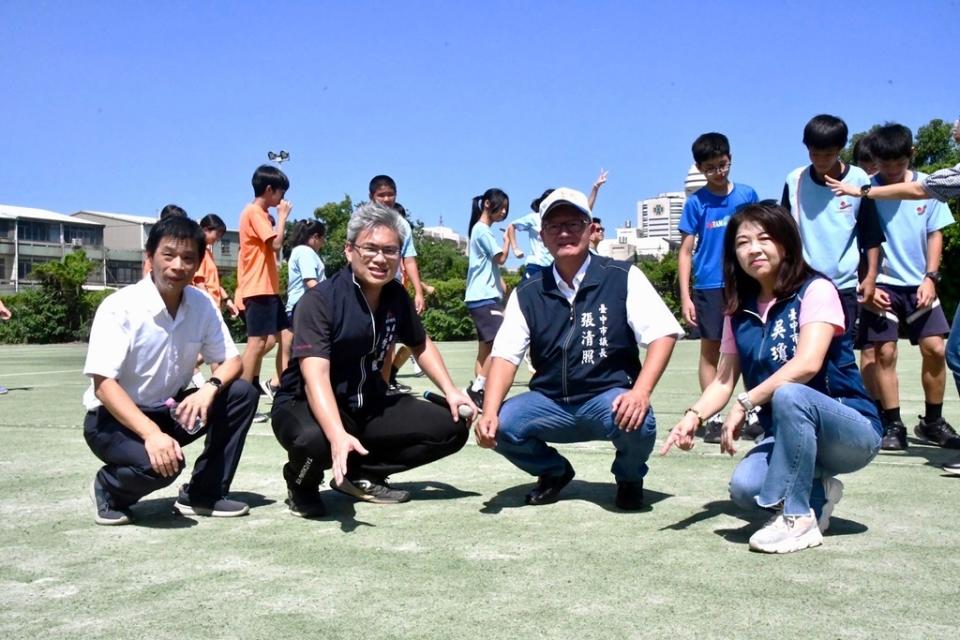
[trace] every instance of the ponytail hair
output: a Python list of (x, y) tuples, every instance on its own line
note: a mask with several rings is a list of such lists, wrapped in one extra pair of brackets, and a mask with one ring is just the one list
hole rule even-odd
[(485, 203), (489, 203), (489, 210), (497, 210), (506, 205), (509, 211), (509, 197), (504, 191), (498, 188), (490, 188), (483, 193), (483, 195), (474, 197), (472, 201), (470, 221), (468, 227), (468, 236), (472, 233), (472, 229), (480, 218), (483, 212)]
[(226, 226), (223, 220), (216, 214), (212, 213), (203, 217), (199, 222), (201, 228), (206, 231), (225, 232), (226, 230)]
[(533, 212), (539, 212), (540, 207), (544, 199), (546, 199), (555, 189), (551, 188), (545, 190), (540, 196), (532, 201), (530, 206)]
[(324, 238), (326, 234), (325, 224), (321, 221), (317, 220), (301, 220), (296, 223), (290, 244), (293, 247), (306, 244), (312, 236), (317, 235)]

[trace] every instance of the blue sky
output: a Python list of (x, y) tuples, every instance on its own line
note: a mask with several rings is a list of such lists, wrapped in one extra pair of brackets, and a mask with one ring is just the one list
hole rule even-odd
[(731, 137), (735, 179), (754, 186), (762, 197), (778, 197), (787, 171), (807, 161), (800, 139), (805, 121), (821, 111), (842, 116), (854, 132), (891, 119), (915, 128), (935, 117), (952, 120), (960, 113), (956, 63), (960, 55), (960, 3), (954, 2), (636, 2), (80, 2), (9, 0), (0, 4), (0, 116), (3, 144), (0, 202), (70, 213), (81, 208), (150, 215), (173, 201), (196, 217), (216, 211), (234, 228), (241, 206), (253, 196), (248, 179), (269, 150), (288, 149), (294, 219), (311, 215), (314, 207), (345, 195), (363, 200), (370, 176), (387, 172), (399, 182), (399, 201), (428, 225), (443, 223), (465, 232), (471, 197), (494, 185), (508, 191), (516, 216), (545, 188), (566, 185), (588, 190), (601, 166), (611, 172), (595, 208), (610, 229), (635, 215), (636, 200), (682, 188), (695, 136), (714, 129)]

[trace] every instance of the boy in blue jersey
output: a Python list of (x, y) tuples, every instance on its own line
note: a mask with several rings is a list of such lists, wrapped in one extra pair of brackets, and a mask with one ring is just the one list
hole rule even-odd
[[(707, 179), (707, 184), (689, 197), (685, 202), (679, 226), (682, 237), (678, 265), (682, 310), (685, 321), (690, 327), (697, 326), (700, 333), (699, 383), (702, 391), (715, 377), (720, 354), (724, 307), (723, 288), (723, 239), (728, 219), (741, 207), (759, 201), (754, 188), (729, 181), (732, 158), (728, 139), (723, 134), (712, 132), (699, 136), (692, 145), (692, 152), (697, 168)], [(704, 442), (719, 444), (723, 421), (718, 413), (705, 422)], [(692, 295), (690, 288), (691, 270), (694, 282)]]
[[(804, 128), (803, 143), (807, 148), (811, 164), (796, 169), (787, 176), (781, 204), (791, 212), (799, 227), (805, 260), (812, 267), (829, 278), (838, 289), (844, 310), (847, 334), (852, 338), (858, 314), (858, 291), (863, 300), (871, 302), (876, 283), (880, 249), (883, 240), (875, 205), (872, 201), (845, 196), (836, 196), (824, 180), (828, 177), (859, 187), (869, 184), (871, 180), (862, 169), (843, 163), (838, 156), (847, 144), (848, 129), (843, 120), (831, 115), (821, 114), (811, 119)], [(858, 266), (862, 248), (867, 256), (867, 272), (858, 283)]]
[[(932, 198), (925, 200), (887, 200), (874, 202), (886, 238), (884, 271), (879, 277), (875, 298), (877, 306), (888, 310), (881, 314), (865, 309), (861, 320), (867, 339), (875, 344), (877, 386), (883, 409), (884, 431), (881, 447), (886, 450), (902, 450), (907, 448), (906, 429), (900, 416), (898, 379), (896, 369), (898, 332), (902, 326), (912, 344), (919, 345), (922, 359), (922, 381), (926, 407), (914, 431), (920, 439), (943, 447), (960, 448), (960, 438), (941, 415), (946, 378), (944, 337), (949, 333), (949, 326), (937, 296), (943, 239), (941, 230), (954, 222), (952, 214), (944, 203)], [(889, 123), (873, 132), (872, 150), (878, 162), (879, 171), (869, 185), (862, 187), (861, 193), (868, 196), (872, 187), (921, 180), (926, 176), (909, 169), (914, 152), (912, 132), (906, 126)]]

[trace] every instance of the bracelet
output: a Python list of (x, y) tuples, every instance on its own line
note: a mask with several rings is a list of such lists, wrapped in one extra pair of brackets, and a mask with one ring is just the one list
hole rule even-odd
[(685, 409), (684, 414), (685, 415), (688, 413), (692, 413), (696, 415), (698, 422), (698, 427), (702, 427), (704, 422), (702, 415), (699, 411), (692, 407)]

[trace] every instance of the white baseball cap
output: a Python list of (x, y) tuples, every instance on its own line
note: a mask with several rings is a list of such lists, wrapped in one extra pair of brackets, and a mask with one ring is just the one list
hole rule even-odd
[(579, 210), (586, 218), (590, 219), (592, 215), (587, 198), (585, 194), (577, 190), (565, 187), (555, 189), (547, 198), (542, 201), (539, 208), (539, 212), (541, 219), (545, 218), (552, 210), (561, 205), (569, 205)]

